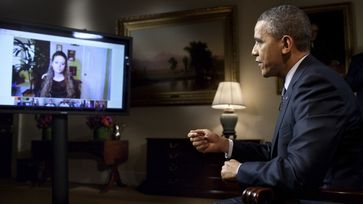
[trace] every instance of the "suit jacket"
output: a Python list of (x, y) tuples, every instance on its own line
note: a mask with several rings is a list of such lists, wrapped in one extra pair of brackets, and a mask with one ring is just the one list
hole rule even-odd
[(363, 185), (362, 166), (363, 135), (359, 135), (361, 117), (352, 91), (343, 78), (309, 54), (302, 62), (297, 69), (290, 83), (283, 101), (273, 137), (272, 143), (262, 144), (257, 144), (235, 141), (233, 148), (232, 157), (244, 163), (238, 169), (237, 180), (240, 184), (249, 185), (261, 185), (278, 187), (282, 189), (295, 191), (318, 186), (355, 187)]

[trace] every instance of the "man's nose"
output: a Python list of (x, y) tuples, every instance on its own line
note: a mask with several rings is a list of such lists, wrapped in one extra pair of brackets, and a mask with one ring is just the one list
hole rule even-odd
[(256, 50), (255, 46), (254, 46), (251, 51), (251, 53), (253, 56), (257, 56), (258, 54), (257, 50)]

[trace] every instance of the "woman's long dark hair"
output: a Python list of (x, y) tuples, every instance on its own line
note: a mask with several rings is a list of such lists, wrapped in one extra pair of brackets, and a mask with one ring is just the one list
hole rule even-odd
[(68, 65), (67, 57), (65, 53), (61, 51), (56, 51), (53, 55), (43, 82), (42, 84), (42, 88), (40, 94), (41, 97), (51, 97), (50, 92), (52, 86), (54, 74), (54, 69), (53, 71), (52, 63), (54, 59), (56, 56), (60, 56), (64, 58), (65, 60), (65, 67), (63, 71), (64, 79), (66, 84), (67, 98), (71, 98), (74, 97), (75, 92), (74, 87), (73, 80), (72, 80)]

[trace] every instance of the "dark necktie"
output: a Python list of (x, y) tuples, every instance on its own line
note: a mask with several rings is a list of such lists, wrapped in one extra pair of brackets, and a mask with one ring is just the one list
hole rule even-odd
[(287, 98), (286, 93), (287, 90), (286, 90), (284, 86), (281, 93), (281, 99), (279, 107), (279, 111), (280, 111), (282, 107), (284, 102), (285, 102)]

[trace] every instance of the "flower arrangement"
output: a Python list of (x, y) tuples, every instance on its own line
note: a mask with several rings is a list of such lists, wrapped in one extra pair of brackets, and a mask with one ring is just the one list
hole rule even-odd
[(113, 122), (112, 117), (107, 115), (102, 115), (104, 116), (93, 116), (87, 117), (86, 123), (88, 127), (92, 129), (96, 129), (102, 127), (108, 128), (112, 128), (113, 124)]
[(52, 126), (53, 118), (51, 114), (36, 114), (35, 117), (36, 122), (37, 122), (36, 126), (40, 129), (44, 129), (49, 128)]

